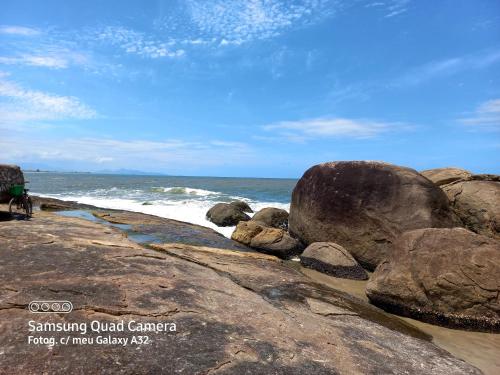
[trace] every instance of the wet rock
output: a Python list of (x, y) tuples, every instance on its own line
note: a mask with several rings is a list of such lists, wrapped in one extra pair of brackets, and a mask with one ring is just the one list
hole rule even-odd
[(240, 208), (230, 204), (224, 203), (218, 203), (209, 210), (206, 215), (207, 219), (212, 222), (218, 226), (222, 227), (229, 226), (235, 226), (238, 222), (243, 221), (247, 221), (251, 218), (240, 209)]
[[(158, 250), (143, 248), (123, 236), (123, 232), (109, 226), (41, 211), (31, 222), (0, 222), (0, 327), (7, 327), (0, 336), (0, 352), (2, 356), (2, 372), (7, 374), (74, 373), (115, 373), (118, 365), (121, 374), (185, 373), (190, 374), (213, 373), (235, 374), (250, 373), (316, 374), (393, 373), (418, 374), (480, 374), (480, 371), (424, 340), (426, 336), (402, 321), (389, 317), (378, 309), (338, 291), (319, 286), (271, 256), (179, 244), (154, 245)], [(79, 345), (56, 345), (50, 349), (43, 345), (28, 345), (27, 340), (27, 320), (38, 322), (87, 323), (96, 320), (103, 322), (176, 323), (176, 332), (151, 334), (149, 345), (87, 345), (84, 350)], [(31, 300), (70, 300), (75, 308), (71, 314), (32, 314), (26, 308)], [(68, 337), (67, 332), (41, 333), (36, 336)], [(129, 339), (138, 333), (127, 331), (118, 335)], [(97, 338), (98, 333), (70, 335)], [(30, 236), (18, 236), (21, 231)]]
[(447, 185), (442, 186), (442, 188), (449, 198), (451, 206), (467, 228), (477, 233), (500, 239), (500, 182), (496, 181), (492, 178), (485, 177), (480, 180), (464, 181), (460, 181)]
[(210, 228), (185, 222), (139, 213), (124, 211), (104, 210), (100, 209), (92, 212), (93, 215), (110, 223), (130, 226), (130, 231), (134, 233), (140, 233), (154, 239), (152, 242), (163, 242), (180, 243), (192, 245), (207, 246), (243, 251), (252, 251), (249, 248), (224, 236)]
[(308, 246), (301, 255), (300, 258), (301, 264), (306, 267), (311, 268), (323, 273), (329, 274), (336, 277), (352, 279), (365, 280), (369, 277), (365, 271), (345, 248), (335, 243), (329, 242), (316, 242)]
[(263, 223), (265, 226), (287, 230), (288, 228), (288, 219), (289, 213), (285, 210), (271, 207), (267, 207), (260, 210), (253, 216), (251, 220)]
[(290, 236), (284, 229), (263, 227), (265, 228), (257, 234), (251, 239), (250, 246), (251, 247), (265, 253), (277, 256), (283, 259), (286, 259), (298, 254), (304, 248), (300, 241)]
[(388, 311), (411, 317), (436, 324), (465, 329), (500, 332), (500, 304), (498, 297), (500, 290), (500, 242), (496, 240), (474, 233), (464, 228), (442, 229), (433, 228), (416, 230), (407, 232), (398, 239), (389, 258), (378, 266), (367, 285), (366, 294), (372, 302)]
[(469, 171), (463, 169), (450, 167), (448, 168), (440, 168), (425, 170), (419, 173), (439, 186), (447, 184), (456, 181), (461, 180), (465, 180), (469, 179), (472, 175)]
[(252, 213), (254, 212), (251, 208), (246, 202), (242, 201), (233, 201), (229, 203), (229, 204), (236, 207), (243, 212), (248, 213)]
[(22, 172), (19, 166), (14, 165), (0, 164), (0, 203), (8, 203), (11, 198), (9, 193), (9, 189), (14, 185), (24, 185), (24, 177)]
[(391, 251), (392, 244), (399, 235), (408, 230), (430, 227), (452, 227), (459, 224), (451, 210), (446, 196), (440, 188), (414, 170), (385, 163), (361, 161), (323, 163), (310, 168), (299, 181), (293, 191), (289, 221), (289, 231), (307, 244), (315, 242), (335, 242), (348, 249), (363, 267), (373, 270)]

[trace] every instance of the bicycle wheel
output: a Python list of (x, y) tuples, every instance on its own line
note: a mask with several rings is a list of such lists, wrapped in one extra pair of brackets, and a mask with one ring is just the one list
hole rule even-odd
[(32, 214), (32, 201), (30, 197), (28, 196), (24, 196), (23, 199), (23, 206), (26, 214), (26, 218), (31, 218)]
[(15, 197), (11, 199), (9, 203), (9, 213), (12, 215), (20, 215), (25, 213), (25, 212), (22, 200), (16, 197)]

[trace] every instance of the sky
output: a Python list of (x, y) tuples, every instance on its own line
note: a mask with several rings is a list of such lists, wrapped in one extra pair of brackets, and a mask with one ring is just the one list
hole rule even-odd
[(3, 0), (0, 13), (0, 163), (15, 163), (27, 168), (84, 171), (134, 170), (180, 175), (265, 177), (298, 177), (313, 164), (338, 160), (380, 160), (421, 170), (449, 166), (463, 167), (477, 173), (500, 173), (500, 0), (289, 0), (51, 1)]

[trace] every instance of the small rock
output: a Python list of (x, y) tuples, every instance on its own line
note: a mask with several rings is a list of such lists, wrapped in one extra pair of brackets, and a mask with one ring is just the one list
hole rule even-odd
[(303, 247), (300, 241), (290, 236), (284, 229), (263, 227), (263, 230), (253, 237), (250, 243), (250, 247), (262, 252), (280, 257), (280, 258), (285, 259), (289, 258), (294, 255), (298, 254)]
[(226, 203), (218, 203), (209, 210), (206, 215), (207, 219), (212, 222), (218, 226), (224, 227), (229, 226), (233, 226), (237, 224), (241, 221), (247, 221), (251, 218), (237, 207), (233, 205)]
[(345, 248), (333, 242), (316, 242), (307, 247), (300, 257), (301, 263), (304, 266), (336, 277), (363, 280), (369, 279), (365, 271)]
[(249, 246), (253, 237), (260, 233), (264, 228), (264, 226), (256, 222), (252, 221), (240, 221), (233, 232), (231, 238), (232, 239), (245, 245)]
[(260, 210), (253, 216), (251, 220), (260, 222), (270, 227), (276, 228), (280, 228), (286, 230), (288, 229), (288, 217), (289, 215), (287, 211), (279, 208), (268, 207)]

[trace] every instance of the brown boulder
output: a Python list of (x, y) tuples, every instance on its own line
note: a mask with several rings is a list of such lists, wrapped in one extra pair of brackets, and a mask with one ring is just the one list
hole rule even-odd
[(271, 228), (263, 227), (265, 228), (253, 237), (250, 243), (250, 247), (262, 252), (280, 257), (281, 258), (286, 259), (298, 254), (303, 248), (301, 242), (295, 238), (291, 237), (287, 232), (282, 229), (276, 228)]
[(447, 184), (456, 181), (461, 180), (465, 180), (469, 179), (472, 175), (469, 171), (463, 169), (450, 167), (448, 168), (439, 168), (421, 171), (420, 174), (427, 178), (439, 186)]
[(396, 243), (390, 257), (378, 266), (367, 285), (366, 293), (372, 303), (391, 312), (440, 325), (476, 330), (486, 330), (500, 331), (500, 302), (498, 298), (500, 291), (500, 242), (484, 236), (476, 234), (464, 228), (442, 229), (422, 229), (406, 232)]
[(290, 232), (307, 244), (315, 242), (334, 242), (346, 247), (362, 266), (372, 270), (389, 254), (394, 240), (404, 231), (429, 227), (451, 227), (455, 225), (455, 219), (446, 196), (440, 188), (414, 170), (380, 162), (348, 161), (324, 163), (310, 168), (298, 182), (293, 192), (289, 220)]
[(300, 241), (290, 236), (287, 232), (282, 229), (276, 228), (269, 228), (258, 222), (252, 221), (242, 222), (238, 223), (231, 237), (232, 239), (250, 247), (260, 252), (277, 256), (281, 258), (286, 259), (294, 255), (298, 254), (303, 247)]
[(221, 227), (232, 226), (236, 225), (239, 221), (247, 221), (251, 218), (246, 214), (238, 207), (234, 205), (226, 203), (218, 203), (209, 210), (206, 215), (207, 219), (217, 225)]
[(260, 222), (270, 227), (276, 228), (280, 228), (286, 230), (288, 229), (288, 217), (289, 215), (287, 211), (279, 208), (268, 207), (260, 210), (253, 216), (251, 220)]
[(264, 229), (264, 226), (256, 222), (252, 221), (240, 221), (237, 225), (230, 238), (245, 245), (249, 246), (253, 237), (254, 237)]
[(254, 212), (251, 208), (246, 202), (242, 201), (233, 201), (229, 203), (229, 204), (239, 209), (240, 211), (248, 213), (252, 213)]
[(459, 181), (455, 183), (443, 186), (442, 188), (449, 198), (451, 206), (467, 228), (477, 233), (493, 237), (500, 238), (500, 182), (494, 181), (490, 181), (486, 180)]
[(311, 268), (316, 270), (336, 277), (352, 279), (366, 280), (368, 277), (365, 271), (357, 262), (348, 251), (338, 244), (331, 242), (316, 242), (307, 247), (300, 257), (301, 264), (306, 267)]
[(22, 172), (19, 166), (14, 165), (0, 164), (0, 203), (4, 203), (8, 202), (11, 198), (8, 192), (12, 185), (20, 185), (24, 184), (24, 177)]

